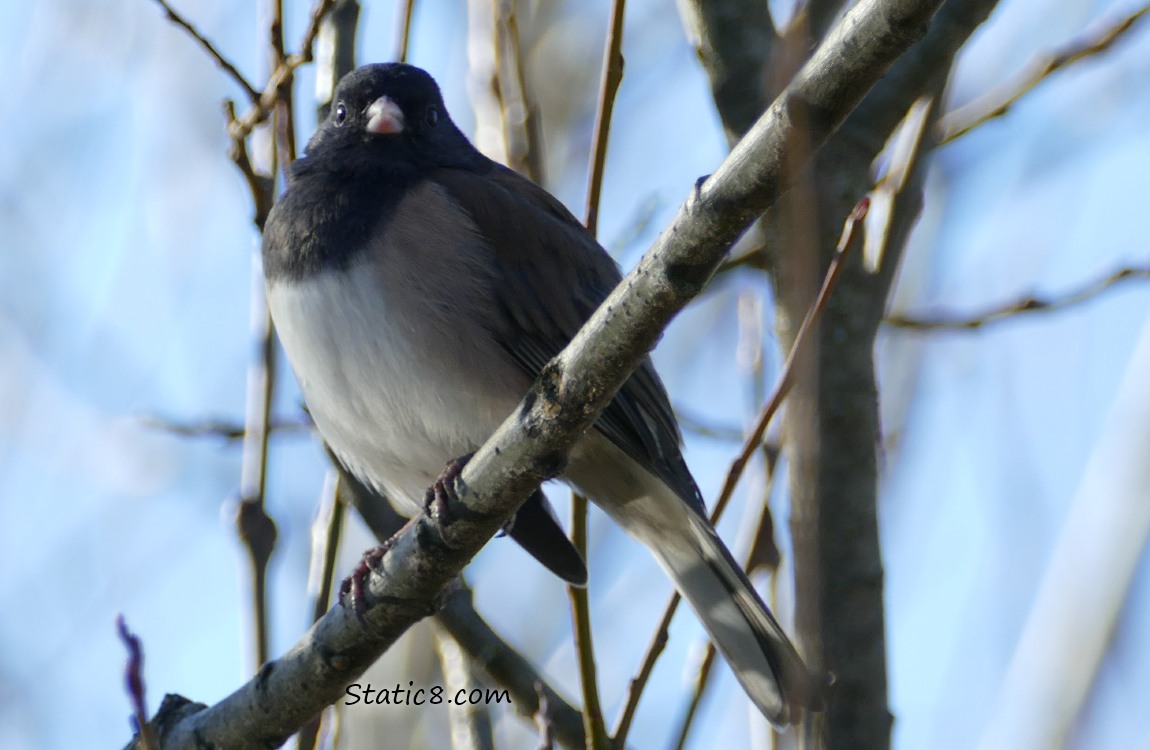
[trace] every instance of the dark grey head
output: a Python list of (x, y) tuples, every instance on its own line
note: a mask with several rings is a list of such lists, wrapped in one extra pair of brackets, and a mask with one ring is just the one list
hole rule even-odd
[(447, 112), (437, 84), (431, 76), (420, 68), (400, 63), (367, 64), (346, 75), (337, 86), (328, 116), (320, 125), (307, 147), (307, 156), (337, 157), (337, 152), (354, 151), (358, 160), (371, 162), (374, 158), (411, 160), (434, 163), (456, 162), (475, 150), (452, 122)]

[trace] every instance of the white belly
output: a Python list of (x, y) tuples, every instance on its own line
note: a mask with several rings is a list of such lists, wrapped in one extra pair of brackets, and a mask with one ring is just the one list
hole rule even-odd
[(474, 318), (476, 300), (451, 291), (452, 283), (436, 279), (429, 286), (387, 272), (386, 266), (372, 271), (365, 265), (324, 272), (301, 281), (269, 283), (268, 300), (282, 342), (321, 435), (348, 469), (412, 513), (419, 509), (424, 492), (450, 460), (477, 449), (513, 410), (529, 386), (529, 379), (518, 370)]

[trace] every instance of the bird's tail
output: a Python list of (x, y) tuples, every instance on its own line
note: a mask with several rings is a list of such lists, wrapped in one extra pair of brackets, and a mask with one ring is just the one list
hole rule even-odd
[(707, 520), (688, 509), (686, 532), (677, 543), (662, 542), (649, 546), (656, 558), (674, 581), (677, 589), (693, 608), (719, 651), (725, 658), (749, 697), (773, 724), (785, 725), (798, 721), (804, 711), (818, 703), (816, 681), (782, 629)]
[[(591, 497), (632, 536), (649, 548), (697, 615), (750, 698), (769, 721), (781, 727), (799, 721), (806, 709), (818, 709), (824, 682), (812, 674), (707, 519), (660, 480), (633, 461), (622, 452), (602, 439), (583, 444), (588, 450), (574, 452), (565, 477)], [(609, 460), (614, 471), (603, 471), (604, 460)]]

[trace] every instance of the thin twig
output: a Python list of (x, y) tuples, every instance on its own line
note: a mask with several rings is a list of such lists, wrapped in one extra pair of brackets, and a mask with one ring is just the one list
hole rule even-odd
[[(586, 227), (593, 236), (597, 234), (598, 215), (607, 144), (614, 101), (623, 73), (623, 61), (621, 52), (625, 0), (613, 0), (611, 22), (605, 47), (600, 91), (594, 133), (587, 199)], [(598, 698), (594, 659), (590, 646), (590, 626), (586, 590), (570, 587), (573, 611), (577, 626), (576, 640), (580, 653), (581, 672), (584, 676), (584, 718), (590, 748), (622, 747), (616, 738), (609, 739)], [(587, 499), (574, 492), (572, 501), (573, 536), (581, 553), (586, 557)], [(584, 625), (587, 629), (586, 635), (578, 632)], [(590, 664), (584, 665), (585, 658)]]
[(314, 56), (314, 45), (321, 28), (323, 20), (334, 5), (336, 0), (319, 0), (313, 9), (308, 27), (304, 35), (299, 52), (287, 55), (282, 64), (273, 70), (263, 91), (250, 109), (241, 117), (233, 121), (229, 128), (229, 135), (234, 140), (246, 138), (257, 125), (261, 124), (266, 120), (278, 101), (280, 88), (291, 80), (297, 68), (312, 61)]
[[(699, 708), (709, 687), (715, 683), (711, 680), (716, 654), (716, 648), (713, 641), (708, 639), (703, 659), (696, 674), (691, 698), (680, 722), (677, 732), (676, 750), (682, 750), (685, 746)], [(771, 538), (773, 523), (768, 501), (774, 483), (777, 452), (772, 453), (770, 446), (764, 445), (766, 457), (764, 498), (760, 522), (753, 541), (744, 559), (743, 568), (750, 574), (759, 563), (763, 554), (762, 545), (764, 536)], [(777, 566), (778, 553), (775, 549), (772, 570)], [(772, 585), (778, 580), (772, 577)]]
[(610, 28), (604, 53), (601, 81), (593, 140), (593, 148), (589, 181), (585, 224), (592, 234), (596, 235), (602, 183), (611, 120), (616, 94), (623, 76), (624, 62), (621, 50), (622, 43), (625, 0), (613, 0)]
[(1106, 51), (1141, 19), (1150, 12), (1148, 3), (1095, 35), (1067, 44), (1060, 49), (1040, 56), (1024, 68), (1014, 80), (943, 116), (938, 123), (939, 145), (949, 143), (985, 123), (1006, 114), (1017, 101), (1054, 73), (1076, 62)]
[(402, 21), (397, 46), (398, 50), (395, 56), (395, 60), (402, 62), (407, 62), (410, 39), (410, 34), (412, 22), (415, 0), (404, 0), (402, 10)]
[(342, 77), (355, 68), (355, 44), (360, 8), (359, 0), (338, 0), (324, 20), (316, 54), (316, 105), (317, 121), (323, 121), (329, 113), (335, 89)]
[(248, 369), (245, 402), (245, 436), (242, 450), (239, 505), (237, 509), (236, 520), (238, 534), (248, 551), (252, 575), (252, 601), (256, 667), (265, 663), (270, 656), (266, 591), (267, 566), (276, 544), (277, 532), (274, 522), (266, 512), (264, 505), (267, 476), (270, 416), (275, 377), (276, 355), (275, 337), (264, 295), (262, 275), (255, 268), (252, 275), (251, 332), (254, 350)]
[[(760, 414), (754, 429), (746, 439), (738, 457), (733, 461), (718, 500), (710, 515), (711, 524), (717, 524), (727, 506), (739, 479), (750, 458), (760, 445), (767, 427), (793, 384), (794, 364), (798, 355), (804, 351), (812, 328), (826, 306), (843, 268), (847, 251), (855, 244), (854, 240), (869, 205), (869, 199), (862, 198), (848, 219), (835, 256), (829, 267), (816, 300), (809, 309), (796, 336), (775, 388)], [(676, 591), (668, 601), (637, 675), (631, 682), (623, 709), (613, 739), (618, 747), (623, 745), (637, 706), (656, 661), (666, 645), (670, 623), (682, 598)]]
[[(911, 105), (903, 122), (894, 132), (888, 151), (890, 155), (888, 167), (871, 191), (872, 202), (869, 226), (863, 249), (863, 264), (868, 273), (876, 273), (883, 265), (893, 229), (897, 229), (895, 221), (905, 187), (916, 171), (920, 163), (919, 159), (924, 149), (930, 149), (931, 124), (935, 121), (935, 99), (931, 96), (923, 96)], [(918, 214), (917, 202), (913, 213)]]
[(542, 684), (537, 683), (536, 690), (539, 706), (533, 717), (539, 736), (539, 744), (536, 750), (553, 750), (555, 742), (550, 707), (547, 695)]
[[(493, 735), (491, 715), (488, 705), (447, 700), (447, 721), (452, 750), (495, 750)], [(479, 686), (472, 667), (473, 662), (447, 629), (433, 620), (432, 628), (444, 683), (448, 694), (468, 693)]]
[(499, 0), (496, 4), (497, 73), (500, 83), (498, 89), (508, 165), (541, 185), (544, 181), (542, 136), (536, 103), (530, 93), (525, 72), (515, 0)]
[(611, 740), (616, 748), (624, 748), (640, 699), (658, 658), (664, 650), (669, 638), (669, 627), (681, 599), (680, 594), (675, 590), (666, 606), (642, 661), (639, 672), (630, 682), (626, 698)]
[(716, 655), (716, 649), (712, 641), (708, 641), (702, 662), (697, 673), (690, 701), (675, 735), (677, 739), (674, 746), (677, 750), (685, 748), (689, 733), (708, 686), (712, 684), (710, 678), (713, 673), (713, 667)]
[(125, 683), (133, 709), (133, 719), (139, 733), (139, 747), (143, 750), (159, 750), (160, 746), (155, 727), (148, 722), (148, 715), (146, 707), (146, 693), (143, 672), (144, 657), (142, 644), (139, 638), (128, 629), (123, 615), (119, 615), (116, 619), (117, 632), (129, 654), (125, 668)]
[(811, 330), (821, 315), (844, 267), (847, 254), (855, 243), (855, 238), (869, 207), (869, 198), (864, 197), (856, 206), (849, 217), (815, 302), (808, 310), (785, 362), (774, 390), (764, 406), (754, 428), (744, 442), (742, 449), (730, 468), (712, 514), (712, 523), (716, 522), (731, 499), (734, 490), (748, 462), (761, 443), (767, 427), (794, 383), (795, 364), (799, 354), (803, 352)]
[[(276, 147), (277, 159), (286, 179), (288, 169), (296, 156), (292, 82), (294, 77), (288, 77), (280, 84), (273, 113), (273, 129)], [(283, 0), (270, 0), (271, 8), (269, 23), (269, 42), (271, 49), (271, 68), (274, 70), (282, 67), (286, 58), (283, 30)]]
[[(249, 187), (254, 206), (253, 221), (261, 234), (274, 199), (274, 179), (270, 176), (257, 172), (252, 164), (248, 153), (246, 140), (242, 138), (232, 138), (230, 142), (228, 156), (244, 177)], [(229, 132), (236, 121), (235, 105), (231, 100), (225, 100), (223, 104)]]
[(184, 29), (208, 54), (217, 64), (238, 85), (243, 89), (250, 102), (254, 104), (259, 101), (261, 93), (253, 87), (231, 62), (192, 24), (170, 6), (166, 0), (153, 0), (164, 10), (168, 20)]
[[(340, 496), (340, 481), (338, 472), (333, 469), (327, 472), (316, 517), (312, 527), (312, 549), (309, 588), (315, 591), (313, 602), (313, 623), (318, 621), (326, 612), (330, 605), (339, 544), (345, 516), (345, 505)], [(298, 750), (314, 750), (322, 720), (331, 713), (324, 710), (301, 728), (298, 734), (297, 743)]]
[[(554, 737), (564, 747), (573, 750), (585, 750), (585, 734), (581, 714), (549, 684), (526, 657), (516, 651), (498, 635), (474, 608), (470, 589), (461, 581), (435, 617), (452, 635), (475, 662), (496, 684), (508, 690), (516, 710), (523, 716), (533, 716), (539, 708), (538, 698), (541, 690), (547, 699), (549, 720)], [(355, 508), (375, 537), (381, 541), (392, 538), (408, 520), (397, 514), (385, 498), (345, 471), (341, 471), (341, 497)]]
[[(581, 681), (584, 706), (583, 719), (589, 750), (608, 750), (611, 746), (606, 730), (598, 692), (596, 663), (593, 644), (589, 602), (586, 587), (569, 586), (568, 590), (572, 607), (573, 627)], [(572, 492), (572, 542), (581, 555), (586, 559), (587, 541), (587, 498), (578, 493)]]
[[(204, 437), (232, 441), (242, 439), (246, 433), (244, 425), (236, 422), (208, 419), (195, 422), (179, 422), (152, 415), (146, 415), (139, 418), (140, 423), (145, 427), (171, 433), (183, 437)], [(306, 432), (311, 430), (313, 425), (309, 418), (294, 420), (273, 420), (268, 426), (269, 432)]]
[(1125, 267), (1102, 278), (1087, 283), (1077, 290), (1061, 296), (1046, 298), (1030, 296), (988, 310), (970, 317), (895, 315), (889, 316), (883, 321), (892, 327), (915, 330), (976, 330), (1024, 313), (1045, 312), (1066, 309), (1086, 302), (1124, 281), (1150, 278), (1150, 266), (1137, 267)]
[(744, 436), (742, 431), (734, 426), (711, 423), (701, 416), (685, 410), (680, 404), (673, 407), (677, 422), (684, 432), (690, 432), (697, 435), (714, 439), (734, 442), (742, 440)]

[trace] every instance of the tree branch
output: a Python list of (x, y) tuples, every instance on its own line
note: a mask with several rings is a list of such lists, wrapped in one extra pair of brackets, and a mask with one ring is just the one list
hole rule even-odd
[[(806, 356), (810, 332), (817, 323), (838, 280), (846, 253), (853, 245), (869, 204), (864, 197), (844, 228), (838, 255), (826, 274), (820, 293), (808, 311), (785, 362), (774, 390), (764, 404), (755, 426), (744, 440), (743, 448), (730, 466), (722, 489), (709, 518), (712, 525), (717, 525), (750, 458), (761, 447), (766, 429), (794, 383), (795, 364), (800, 356)], [(681, 601), (680, 593), (674, 592), (665, 606), (664, 611), (646, 652), (638, 674), (631, 681), (614, 737), (616, 744), (621, 747), (624, 743), (640, 699), (656, 662), (668, 640), (670, 624)]]
[(595, 125), (592, 140), (592, 156), (589, 172), (585, 224), (591, 234), (597, 235), (598, 217), (602, 183), (605, 166), (608, 140), (615, 98), (624, 73), (624, 61), (621, 50), (622, 46), (625, 0), (613, 0), (610, 25), (605, 46)]
[(259, 101), (261, 95), (259, 91), (255, 89), (229, 60), (189, 21), (172, 8), (165, 0), (153, 0), (164, 10), (168, 20), (184, 29), (205, 51), (245, 93), (250, 102), (254, 104)]
[(296, 69), (312, 61), (314, 56), (314, 45), (324, 19), (333, 6), (336, 0), (318, 0), (312, 11), (308, 27), (305, 32), (299, 52), (286, 56), (281, 64), (273, 70), (259, 98), (243, 116), (233, 121), (229, 127), (229, 135), (234, 140), (244, 140), (255, 127), (265, 122), (280, 100), (280, 90), (286, 84), (290, 83)]
[(897, 328), (921, 331), (946, 330), (972, 331), (1025, 313), (1047, 312), (1065, 309), (1082, 304), (1100, 295), (1125, 281), (1150, 278), (1150, 266), (1137, 267), (1125, 267), (1102, 278), (1086, 283), (1076, 290), (1063, 295), (1045, 298), (1032, 296), (1022, 298), (968, 317), (946, 316), (942, 315), (936, 316), (890, 315), (884, 321), (887, 325)]
[(734, 2), (714, 2), (707, 0), (690, 0), (679, 5), (684, 25), (710, 83), (713, 94), (729, 143), (734, 144), (753, 124), (769, 101), (768, 76), (769, 63), (778, 40), (768, 3), (760, 0), (738, 0)]
[(945, 114), (938, 123), (939, 145), (951, 142), (989, 121), (1005, 115), (1015, 103), (1054, 73), (1074, 63), (1105, 52), (1140, 20), (1150, 12), (1150, 4), (1147, 4), (1099, 32), (1083, 39), (1066, 44), (1060, 49), (1039, 56), (1029, 64), (1012, 80), (987, 93), (976, 100)]
[[(801, 648), (818, 668), (828, 667), (838, 677), (829, 694), (824, 740), (832, 747), (888, 748), (890, 716), (886, 706), (885, 639), (882, 568), (876, 516), (878, 416), (872, 345), (902, 248), (891, 246), (876, 273), (852, 261), (817, 333), (818, 344), (803, 362), (787, 416), (787, 455), (790, 469), (791, 533), (795, 558), (796, 624)], [(779, 337), (785, 349), (792, 348), (797, 326), (816, 295), (816, 284), (831, 257), (845, 216), (859, 196), (870, 190), (872, 163), (913, 101), (945, 83), (955, 54), (995, 5), (995, 0), (948, 0), (933, 20), (926, 39), (912, 47), (888, 73), (817, 156), (812, 169), (808, 155), (821, 144), (817, 133), (805, 151), (799, 139), (787, 174), (800, 185), (763, 220), (764, 251), (752, 251), (741, 263), (768, 270), (776, 293)], [(911, 226), (921, 197), (902, 194), (897, 227)], [(819, 4), (809, 32), (815, 35), (838, 10), (831, 1)], [(832, 38), (850, 25), (854, 8), (829, 32)], [(783, 43), (809, 33), (796, 24)], [(726, 99), (716, 94), (716, 103), (723, 109)]]
[[(582, 689), (584, 729), (588, 739), (587, 750), (608, 750), (611, 745), (607, 734), (599, 697), (597, 669), (593, 643), (593, 632), (590, 619), (590, 605), (586, 587), (568, 585), (576, 652)], [(587, 521), (588, 499), (580, 493), (572, 492), (572, 542), (576, 550), (585, 558), (587, 550)]]
[[(474, 608), (471, 592), (464, 583), (458, 587), (435, 617), (469, 655), (477, 667), (484, 670), (495, 683), (509, 691), (513, 704), (521, 715), (535, 717), (546, 707), (548, 728), (562, 746), (571, 750), (584, 750), (585, 744), (582, 715), (551, 687), (531, 663), (498, 635)], [(387, 500), (364, 485), (349, 473), (340, 469), (342, 494), (355, 508), (377, 539), (382, 541), (391, 538), (407, 521), (397, 514)]]
[(394, 543), (366, 584), (363, 623), (343, 606), (334, 607), (284, 657), (264, 665), (257, 677), (221, 702), (169, 726), (163, 739), (168, 750), (216, 745), (239, 750), (276, 747), (311, 716), (341, 697), (344, 689), (415, 622), (435, 610), (463, 568), (541, 482), (559, 472), (565, 456), (656, 342), (665, 324), (702, 290), (730, 245), (752, 219), (770, 206), (789, 185), (784, 156), (799, 139), (817, 146), (823, 143), (896, 59), (924, 33), (941, 0), (863, 0), (852, 9), (711, 178), (699, 182), (668, 229), (559, 356), (549, 364), (518, 409), (468, 462), (457, 485), (458, 503), (452, 503), (450, 525), (421, 514)]

